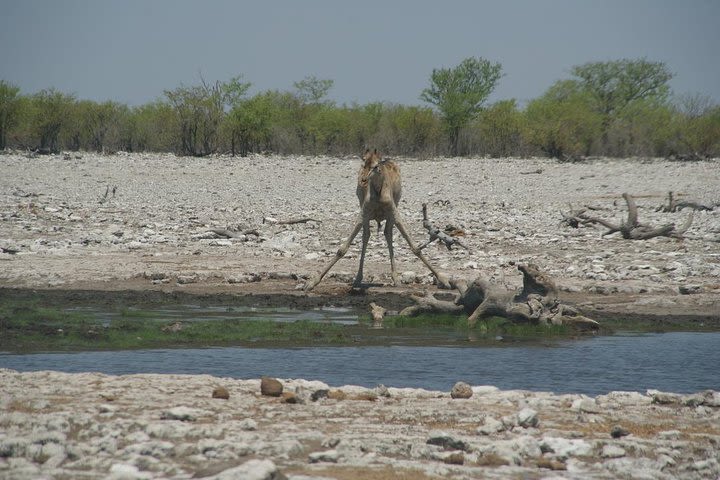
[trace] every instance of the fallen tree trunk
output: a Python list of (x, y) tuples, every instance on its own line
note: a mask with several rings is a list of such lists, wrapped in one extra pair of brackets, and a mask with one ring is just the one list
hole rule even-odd
[(584, 316), (574, 307), (560, 303), (557, 297), (557, 290), (553, 281), (536, 266), (532, 264), (518, 265), (518, 269), (523, 275), (523, 288), (517, 292), (508, 291), (479, 277), (469, 284), (461, 280), (450, 283), (458, 292), (454, 301), (439, 300), (429, 293), (424, 296), (412, 296), (416, 304), (401, 310), (400, 315), (413, 316), (423, 313), (456, 313), (465, 312), (468, 316), (468, 325), (472, 327), (481, 319), (493, 316), (500, 316), (517, 323), (526, 323), (548, 325), (568, 325), (583, 329), (596, 329), (600, 327), (596, 321)]

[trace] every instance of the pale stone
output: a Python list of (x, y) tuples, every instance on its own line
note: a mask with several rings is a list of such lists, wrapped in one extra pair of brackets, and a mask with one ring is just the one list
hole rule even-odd
[(472, 397), (473, 391), (470, 385), (464, 382), (458, 382), (452, 387), (451, 394), (452, 399), (467, 399)]
[(539, 423), (539, 419), (535, 410), (528, 408), (523, 408), (517, 415), (517, 424), (522, 427), (526, 428), (533, 427), (537, 427)]

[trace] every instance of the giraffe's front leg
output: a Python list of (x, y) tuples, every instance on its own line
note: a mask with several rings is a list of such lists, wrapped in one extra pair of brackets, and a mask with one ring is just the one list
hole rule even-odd
[(392, 285), (395, 286), (399, 285), (399, 280), (396, 269), (394, 258), (393, 234), (394, 226), (394, 221), (391, 219), (387, 219), (384, 230), (384, 234), (388, 248), (390, 260), (391, 268)]
[(360, 259), (358, 271), (353, 283), (353, 288), (360, 288), (362, 284), (363, 274), (364, 262), (366, 251), (370, 236), (370, 227), (369, 220), (363, 219), (363, 227), (362, 242)]
[(338, 250), (335, 256), (323, 271), (308, 280), (304, 287), (304, 291), (309, 291), (319, 284), (322, 279), (329, 271), (347, 252), (352, 242), (359, 232), (363, 225), (361, 218), (356, 223), (350, 235), (346, 241)]

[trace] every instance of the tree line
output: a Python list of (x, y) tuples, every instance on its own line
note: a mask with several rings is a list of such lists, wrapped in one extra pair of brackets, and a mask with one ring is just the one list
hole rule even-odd
[(153, 102), (133, 107), (112, 101), (95, 102), (50, 88), (31, 94), (21, 94), (19, 87), (0, 79), (0, 149), (18, 149), (49, 153), (64, 150), (150, 152), (174, 152), (181, 155), (202, 156), (218, 153), (245, 155), (256, 152), (287, 154), (354, 154), (371, 145), (394, 155), (423, 156), (447, 155), (458, 156), (475, 155), (497, 157), (542, 155), (566, 160), (596, 155), (618, 157), (626, 156), (701, 158), (720, 156), (720, 105), (704, 95), (672, 96), (668, 83), (674, 77), (665, 63), (639, 59), (592, 62), (572, 67), (569, 78), (558, 80), (541, 95), (521, 106), (513, 99), (488, 103), (488, 98), (503, 78), (502, 64), (471, 56), (455, 67), (432, 70), (428, 87), (418, 94), (425, 106), (375, 102), (364, 104), (339, 105), (327, 99), (334, 81), (311, 76), (295, 83), (289, 91), (269, 90), (249, 96), (251, 84), (239, 76), (223, 82), (210, 83), (201, 78), (197, 85), (177, 87)]

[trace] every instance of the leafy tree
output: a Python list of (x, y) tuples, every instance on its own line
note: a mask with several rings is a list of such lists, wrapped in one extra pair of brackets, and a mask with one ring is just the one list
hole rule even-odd
[(219, 84), (219, 87), (222, 94), (222, 101), (227, 108), (232, 108), (240, 104), (245, 98), (245, 96), (252, 85), (250, 82), (242, 82), (242, 75), (237, 76), (232, 78), (227, 82)]
[(297, 92), (297, 97), (304, 103), (314, 104), (321, 103), (321, 101), (327, 94), (334, 84), (334, 81), (330, 79), (319, 79), (314, 76), (307, 76), (304, 79), (293, 84)]
[(494, 157), (507, 157), (520, 150), (523, 122), (523, 115), (518, 109), (515, 99), (498, 101), (482, 112), (480, 116), (478, 129), (480, 133), (484, 153)]
[(484, 102), (494, 89), (502, 75), (500, 63), (492, 63), (485, 59), (472, 57), (464, 60), (457, 66), (453, 68), (434, 69), (430, 78), (430, 86), (422, 92), (420, 98), (436, 107), (442, 116), (445, 127), (449, 137), (452, 155), (460, 154), (458, 142), (461, 130), (478, 115)]
[(270, 141), (271, 127), (277, 111), (277, 105), (271, 92), (265, 92), (236, 104), (229, 113), (224, 124), (224, 128), (230, 141), (232, 156), (238, 152), (243, 156), (257, 149), (262, 145), (267, 145)]
[(59, 139), (63, 128), (68, 127), (69, 115), (75, 101), (74, 95), (65, 94), (51, 88), (40, 91), (32, 97), (32, 111), (31, 126), (34, 140), (37, 146), (41, 151), (58, 152), (61, 146)]
[(180, 149), (176, 132), (179, 128), (177, 125), (178, 119), (174, 108), (169, 103), (159, 100), (133, 108), (129, 115), (126, 136), (126, 140), (130, 145), (129, 151), (147, 151), (166, 152)]
[(18, 99), (19, 87), (13, 85), (3, 80), (0, 80), (0, 150), (6, 149), (9, 132), (17, 125), (19, 118), (19, 111), (20, 103)]
[(629, 105), (620, 112), (604, 134), (604, 153), (613, 156), (621, 157), (634, 156), (664, 156), (668, 154), (671, 147), (672, 138), (673, 112), (666, 102), (662, 102), (652, 99), (638, 100)]
[(430, 108), (417, 106), (393, 105), (386, 105), (383, 110), (381, 118), (370, 143), (377, 146), (383, 150), (399, 154), (422, 155), (436, 153), (438, 144), (442, 143), (442, 132), (440, 123), (438, 118)]
[(88, 129), (90, 136), (90, 145), (96, 152), (103, 152), (111, 148), (110, 146), (119, 133), (120, 122), (122, 111), (122, 105), (111, 101), (107, 101), (96, 105), (88, 119)]
[(226, 106), (232, 108), (233, 104), (237, 104), (251, 84), (242, 82), (238, 76), (225, 83), (217, 82), (213, 85), (209, 84), (202, 80), (200, 85), (189, 87), (182, 86), (170, 91), (165, 91), (165, 95), (174, 109), (178, 118), (180, 153), (185, 155), (204, 156), (216, 151), (220, 125), (224, 119)]
[(652, 99), (658, 101), (666, 99), (669, 93), (668, 82), (674, 77), (664, 62), (652, 62), (645, 59), (624, 59), (615, 61), (597, 62), (592, 62), (573, 67), (570, 71), (582, 88), (592, 96), (594, 109), (602, 116), (603, 141), (607, 143), (607, 135), (611, 124), (621, 113), (635, 102)]
[(62, 140), (67, 149), (77, 151), (88, 147), (89, 141), (89, 134), (87, 130), (87, 119), (90, 115), (90, 113), (96, 104), (93, 101), (87, 100), (74, 101), (67, 112), (66, 123), (63, 129)]
[(353, 154), (364, 151), (368, 146), (373, 145), (379, 148), (383, 148), (372, 137), (378, 131), (378, 126), (385, 111), (385, 107), (383, 103), (379, 102), (372, 102), (364, 105), (354, 103), (349, 106), (344, 106), (343, 108), (346, 119), (346, 130), (343, 136), (343, 152)]
[(601, 129), (601, 117), (593, 108), (592, 100), (587, 93), (581, 90), (576, 82), (570, 81), (560, 81), (550, 87), (543, 96), (530, 102), (525, 110), (526, 125), (525, 136), (528, 142), (536, 146), (549, 156), (561, 159), (588, 154)]
[(709, 97), (701, 95), (688, 95), (680, 98), (677, 102), (675, 120), (675, 140), (671, 148), (672, 153), (682, 153), (689, 154), (699, 157), (712, 157), (720, 155), (720, 106)]
[(134, 145), (134, 141), (137, 130), (137, 125), (134, 118), (132, 109), (128, 105), (120, 104), (118, 114), (117, 137), (115, 146), (116, 150), (130, 152), (135, 151)]

